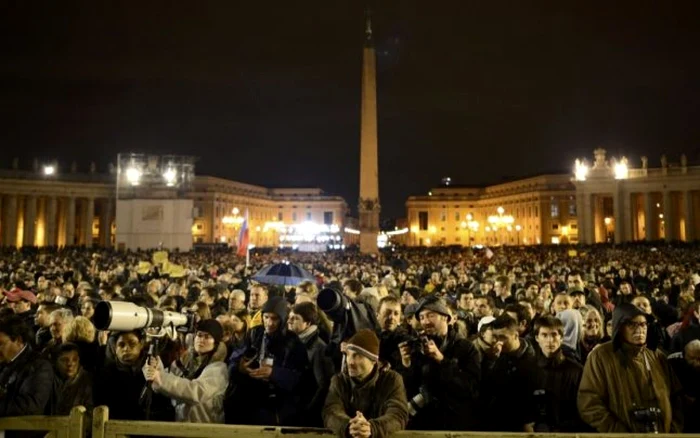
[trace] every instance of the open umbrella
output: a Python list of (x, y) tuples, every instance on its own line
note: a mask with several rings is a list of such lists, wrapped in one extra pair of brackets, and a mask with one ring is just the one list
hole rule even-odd
[(255, 274), (252, 278), (254, 280), (261, 283), (279, 285), (297, 285), (305, 281), (315, 281), (315, 278), (305, 270), (297, 265), (286, 262), (269, 265), (265, 267)]

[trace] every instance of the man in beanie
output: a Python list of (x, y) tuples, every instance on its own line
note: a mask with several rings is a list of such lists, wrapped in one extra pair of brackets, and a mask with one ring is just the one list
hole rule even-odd
[(277, 296), (269, 299), (261, 309), (262, 325), (252, 329), (247, 337), (244, 356), (232, 378), (235, 383), (235, 387), (226, 407), (227, 423), (234, 424), (291, 426), (299, 425), (305, 407), (317, 388), (302, 383), (314, 381), (310, 370), (308, 356), (304, 345), (296, 334), (287, 330), (286, 322), (288, 314), (287, 304), (284, 298)]
[(420, 301), (416, 314), (423, 330), (415, 341), (405, 342), (399, 345), (402, 360), (400, 371), (404, 378), (407, 394), (411, 398), (409, 410), (411, 418), (408, 428), (418, 430), (474, 430), (478, 417), (476, 411), (481, 370), (479, 353), (471, 342), (461, 337), (454, 326), (450, 326), (451, 312), (443, 300), (434, 296), (429, 296)]
[(174, 403), (177, 421), (208, 423), (224, 423), (223, 403), (229, 380), (228, 370), (225, 362), (227, 350), (225, 344), (221, 342), (224, 332), (218, 321), (210, 319), (198, 322), (195, 333), (194, 348), (186, 353), (183, 359), (172, 363), (168, 372), (165, 372), (161, 359), (157, 356), (151, 359), (143, 368), (144, 379), (153, 382), (152, 388), (156, 392), (171, 398)]
[(380, 342), (373, 330), (361, 329), (343, 345), (345, 356), (345, 368), (333, 377), (323, 411), (324, 425), (340, 437), (365, 438), (386, 437), (405, 428), (408, 419), (407, 400), (402, 378), (397, 372), (379, 364)]
[(613, 314), (613, 340), (602, 344), (591, 351), (586, 361), (578, 393), (578, 409), (582, 419), (600, 433), (641, 433), (646, 432), (669, 433), (681, 433), (683, 425), (681, 391), (680, 385), (664, 354), (647, 348), (647, 338), (649, 318), (641, 309), (629, 303), (622, 303), (615, 307)]

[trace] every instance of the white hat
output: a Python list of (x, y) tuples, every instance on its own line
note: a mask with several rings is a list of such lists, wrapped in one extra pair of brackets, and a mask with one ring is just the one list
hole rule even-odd
[(493, 322), (496, 318), (492, 316), (486, 316), (482, 318), (481, 318), (478, 324), (478, 333), (482, 332), (481, 331), (481, 328), (485, 325), (487, 325)]

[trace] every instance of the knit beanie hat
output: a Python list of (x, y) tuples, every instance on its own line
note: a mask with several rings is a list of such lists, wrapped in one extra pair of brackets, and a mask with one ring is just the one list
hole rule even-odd
[(347, 341), (346, 348), (348, 350), (361, 355), (376, 363), (379, 357), (379, 340), (375, 332), (369, 329), (361, 329)]
[(288, 314), (288, 310), (287, 303), (285, 299), (279, 296), (275, 296), (269, 298), (267, 302), (263, 305), (261, 314), (268, 313), (273, 313), (277, 315), (282, 323), (283, 325), (287, 318)]
[(214, 319), (201, 320), (197, 325), (197, 331), (205, 332), (212, 336), (217, 344), (222, 341), (223, 335), (223, 331), (222, 327), (219, 322)]

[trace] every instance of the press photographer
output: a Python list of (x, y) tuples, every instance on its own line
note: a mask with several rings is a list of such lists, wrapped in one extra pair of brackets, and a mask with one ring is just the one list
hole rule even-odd
[(404, 378), (411, 416), (408, 429), (421, 430), (473, 430), (478, 423), (476, 412), (481, 373), (479, 353), (471, 342), (460, 337), (454, 327), (449, 325), (450, 311), (442, 300), (430, 295), (420, 302), (416, 313), (423, 331), (417, 342), (404, 342), (399, 345), (402, 365), (400, 371)]

